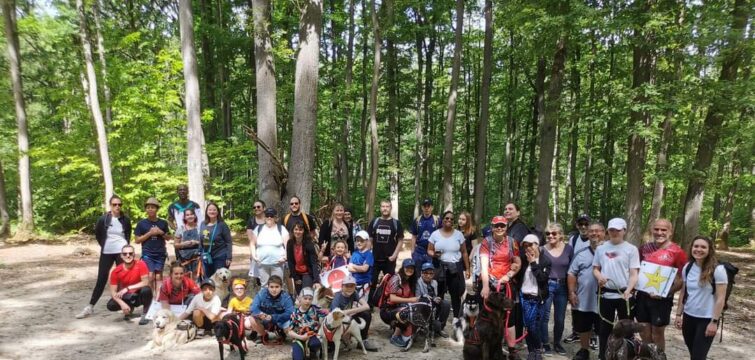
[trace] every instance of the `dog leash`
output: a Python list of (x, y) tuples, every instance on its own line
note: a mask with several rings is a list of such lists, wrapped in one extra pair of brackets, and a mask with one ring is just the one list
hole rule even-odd
[[(509, 321), (511, 312), (510, 308), (509, 310), (506, 310), (506, 316), (504, 332), (504, 339), (507, 337), (509, 325)], [(517, 338), (515, 338), (514, 342), (515, 344), (520, 342), (524, 340), (528, 334), (527, 328), (523, 328), (523, 332), (521, 337)], [(506, 293), (507, 297), (513, 300), (511, 286), (509, 282), (507, 282), (506, 285)]]
[[(601, 319), (606, 322), (610, 324), (611, 326), (615, 326), (615, 321), (613, 321), (609, 320), (602, 315), (599, 310), (598, 313)], [(601, 291), (602, 287), (598, 287), (598, 310), (599, 308), (600, 310), (600, 305), (603, 291)], [(619, 286), (612, 280), (608, 279), (606, 283), (607, 286), (609, 281), (610, 282), (614, 284), (615, 288), (614, 290), (621, 294), (621, 290)], [(628, 299), (624, 299), (626, 305), (627, 315), (631, 314), (630, 313), (630, 306), (629, 301)], [(615, 315), (614, 318), (615, 320)]]

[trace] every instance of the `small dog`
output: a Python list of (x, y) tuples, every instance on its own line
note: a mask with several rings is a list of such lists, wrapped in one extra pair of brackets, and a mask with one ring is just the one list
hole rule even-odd
[(504, 334), (502, 329), (505, 327), (506, 307), (511, 305), (511, 299), (506, 298), (505, 294), (498, 292), (491, 292), (487, 299), (485, 299), (483, 304), (486, 310), (483, 312), (477, 309), (478, 317), (470, 323), (468, 328), (464, 335), (463, 359), (468, 360), (474, 360), (503, 359), (502, 347)]
[(315, 304), (322, 309), (330, 309), (331, 304), (334, 298), (334, 293), (332, 289), (328, 287), (321, 286), (315, 290), (313, 302)]
[[(337, 360), (341, 343), (342, 337), (357, 339), (358, 346), (361, 344), (364, 355), (367, 355), (361, 335), (361, 331), (367, 324), (362, 320), (358, 318), (352, 318), (344, 313), (341, 309), (336, 308), (327, 315), (323, 321), (318, 332), (318, 336), (323, 346), (322, 353), (323, 359), (327, 360), (328, 348), (328, 342), (333, 342), (335, 349), (333, 360)], [(348, 350), (348, 345), (344, 348)]]
[(240, 359), (244, 360), (248, 350), (244, 334), (243, 321), (240, 315), (232, 313), (224, 316), (222, 320), (215, 323), (214, 327), (214, 331), (218, 345), (219, 352), (221, 360), (224, 360), (224, 352), (223, 345), (228, 344), (232, 353), (235, 349), (239, 349)]
[(232, 281), (232, 275), (229, 269), (223, 267), (216, 270), (216, 271), (211, 277), (215, 284), (215, 293), (220, 299), (226, 305), (230, 294), (230, 285)]
[(407, 345), (400, 351), (408, 351), (411, 347), (415, 338), (420, 334), (425, 334), (425, 343), (422, 352), (428, 352), (432, 343), (434, 345), (434, 332), (430, 328), (434, 320), (435, 309), (433, 305), (432, 301), (429, 297), (423, 296), (419, 302), (407, 304), (407, 306), (400, 311), (398, 315), (401, 321), (409, 323), (413, 325), (414, 329), (413, 333)]
[(607, 339), (605, 356), (606, 360), (633, 360), (639, 354), (639, 350), (642, 346), (635, 336), (635, 333), (641, 332), (642, 326), (630, 319), (623, 319), (616, 322), (611, 333)]
[(177, 330), (180, 323), (172, 312), (166, 309), (160, 309), (155, 315), (153, 321), (154, 327), (152, 339), (148, 344), (148, 348), (152, 350), (156, 353), (172, 348), (180, 344), (184, 344), (194, 339), (196, 335), (196, 327), (193, 328), (193, 334), (189, 327), (184, 330)]

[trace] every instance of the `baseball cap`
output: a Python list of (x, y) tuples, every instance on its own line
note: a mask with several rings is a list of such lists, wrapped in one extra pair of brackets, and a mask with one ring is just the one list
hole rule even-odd
[(508, 223), (507, 219), (503, 216), (497, 215), (499, 216), (494, 216), (491, 221), (491, 225), (500, 224), (498, 223), (506, 224)]
[(309, 287), (306, 287), (301, 290), (300, 295), (302, 297), (307, 296), (314, 297), (314, 293), (313, 289)]
[(350, 275), (348, 275), (342, 280), (341, 284), (342, 286), (345, 285), (351, 284), (356, 285), (356, 282), (354, 277)]
[(406, 259), (404, 259), (402, 263), (402, 268), (410, 267), (416, 267), (416, 265), (414, 261), (410, 258)]
[(213, 290), (216, 287), (214, 281), (211, 279), (207, 278), (201, 282), (201, 286), (199, 287), (203, 288), (207, 285), (212, 286)]
[(424, 263), (421, 267), (421, 270), (423, 271), (432, 270), (436, 270), (431, 262), (426, 262), (428, 263)]
[(431, 199), (429, 198), (425, 198), (422, 202), (422, 206), (424, 206), (433, 205), (433, 203)]
[(627, 224), (625, 220), (621, 218), (614, 218), (610, 220), (609, 220), (607, 229), (624, 230), (627, 228)]
[(144, 205), (145, 207), (148, 205), (153, 205), (158, 207), (159, 208), (161, 206), (158, 200), (154, 197), (150, 197), (145, 201)]
[(265, 209), (264, 213), (266, 217), (273, 217), (277, 216), (277, 212), (274, 208), (270, 207), (266, 208), (268, 209)]
[(482, 236), (484, 237), (488, 237), (492, 235), (492, 228), (489, 224), (482, 229)]
[(356, 234), (355, 238), (360, 238), (365, 240), (369, 240), (369, 235), (366, 230), (361, 230)]
[(536, 235), (532, 234), (528, 234), (523, 238), (522, 243), (530, 243), (534, 244), (539, 245), (539, 239)]
[(590, 222), (591, 220), (590, 216), (586, 214), (582, 214), (577, 217), (576, 222), (583, 221), (585, 221)]

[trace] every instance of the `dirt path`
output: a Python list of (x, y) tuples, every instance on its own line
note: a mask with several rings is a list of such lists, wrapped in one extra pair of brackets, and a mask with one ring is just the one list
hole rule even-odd
[[(159, 355), (153, 355), (145, 348), (151, 332), (151, 326), (138, 326), (135, 319), (128, 323), (117, 313), (110, 313), (105, 308), (107, 294), (102, 297), (95, 308), (95, 315), (78, 321), (74, 317), (88, 301), (95, 281), (99, 248), (94, 242), (59, 245), (43, 245), (37, 244), (0, 248), (0, 349), (0, 359), (136, 359), (149, 358), (172, 359), (208, 359), (218, 358), (216, 342), (208, 336)], [(755, 304), (755, 284), (750, 280), (755, 274), (755, 254), (750, 253), (722, 254), (741, 268), (739, 280), (727, 313), (723, 343), (715, 342), (708, 359), (751, 359), (755, 353), (755, 345), (751, 344)], [(381, 346), (381, 352), (366, 355), (352, 350), (341, 357), (348, 359), (461, 359), (462, 345), (446, 339), (437, 339), (438, 346), (424, 355), (417, 344), (410, 352), (401, 352), (387, 342), (389, 328), (374, 314), (369, 336)], [(290, 346), (251, 346), (249, 359), (290, 359)], [(667, 333), (668, 359), (685, 359), (687, 354), (680, 332), (669, 327)], [(233, 263), (232, 270), (234, 274), (245, 274), (248, 268), (248, 261)], [(248, 248), (241, 246), (234, 246), (235, 259), (248, 258)], [(570, 359), (577, 349), (575, 345), (566, 345), (569, 357), (555, 355), (552, 359)], [(90, 250), (90, 255), (76, 256), (73, 251), (84, 248)], [(238, 355), (232, 355), (230, 359), (238, 359)], [(570, 322), (567, 318), (567, 330)]]

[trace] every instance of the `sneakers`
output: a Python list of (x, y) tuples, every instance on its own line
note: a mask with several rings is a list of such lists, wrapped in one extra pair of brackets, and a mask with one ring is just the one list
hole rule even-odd
[(376, 352), (379, 350), (377, 346), (368, 339), (364, 339), (363, 342), (363, 343), (365, 350), (372, 352)]
[(145, 325), (149, 324), (150, 320), (146, 318), (146, 314), (143, 314), (140, 319), (138, 323), (140, 325)]
[(589, 345), (592, 350), (598, 350), (598, 339), (596, 336), (592, 336), (590, 339), (590, 345)]
[(403, 337), (399, 336), (393, 335), (395, 336), (391, 336), (390, 341), (391, 344), (395, 346), (401, 348), (405, 348), (406, 346), (406, 342), (401, 338)]
[(549, 344), (544, 344), (542, 350), (543, 355), (548, 356), (552, 356), (553, 354), (553, 352)]
[(575, 355), (573, 359), (574, 360), (589, 360), (590, 358), (589, 351), (586, 349), (580, 349)]
[(579, 341), (580, 338), (578, 333), (574, 332), (572, 334), (565, 338), (563, 340), (564, 343), (569, 344), (580, 342)]
[(75, 316), (76, 319), (82, 319), (87, 317), (93, 314), (93, 309), (92, 305), (87, 305), (80, 313)]
[(203, 328), (198, 328), (197, 330), (196, 337), (204, 337), (205, 335), (205, 329)]
[(437, 336), (439, 336), (443, 338), (449, 338), (449, 335), (443, 330), (439, 330), (441, 331), (436, 331), (435, 334)]
[(560, 355), (566, 355), (567, 353), (565, 349), (560, 344), (556, 343), (553, 348), (554, 352), (555, 352)]

